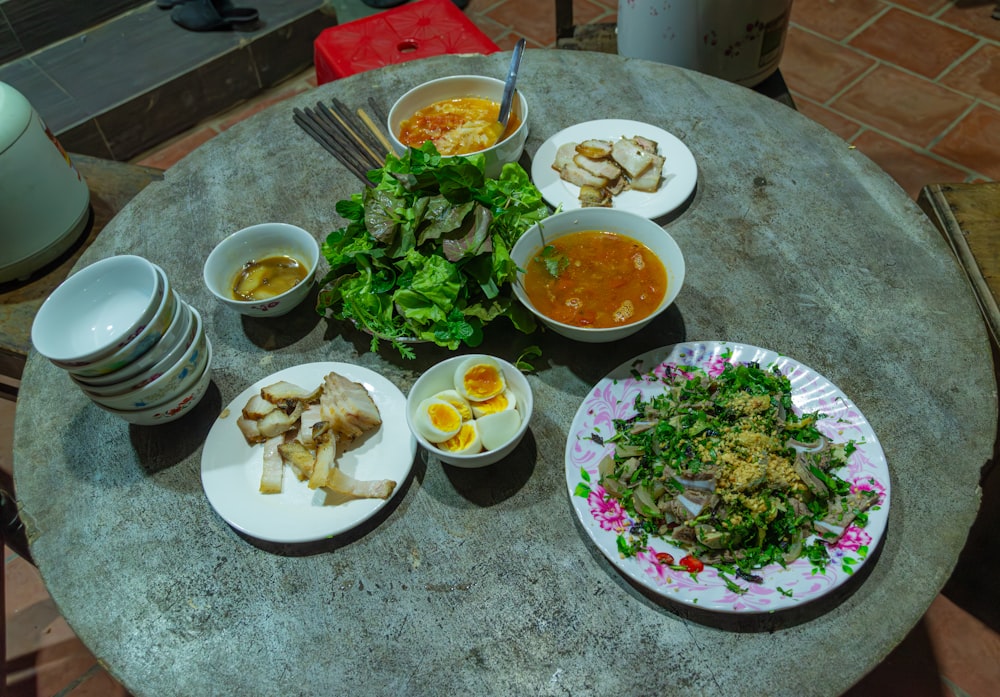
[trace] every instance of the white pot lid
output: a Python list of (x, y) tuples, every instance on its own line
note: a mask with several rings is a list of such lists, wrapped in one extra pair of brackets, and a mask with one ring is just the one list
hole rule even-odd
[(0, 154), (19, 139), (29, 125), (33, 111), (31, 104), (22, 94), (7, 83), (0, 82)]

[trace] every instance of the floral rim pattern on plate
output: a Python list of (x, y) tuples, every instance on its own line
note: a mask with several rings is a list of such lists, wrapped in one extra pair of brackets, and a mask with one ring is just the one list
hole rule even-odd
[[(574, 511), (593, 542), (622, 573), (661, 596), (706, 610), (728, 613), (764, 613), (798, 606), (826, 595), (849, 580), (868, 560), (885, 533), (890, 499), (889, 473), (883, 450), (868, 420), (840, 389), (814, 370), (790, 358), (760, 347), (726, 342), (688, 342), (650, 351), (620, 366), (592, 388), (578, 410), (570, 430), (565, 457), (567, 484)], [(659, 379), (669, 368), (687, 372), (700, 369), (713, 378), (721, 373), (725, 363), (757, 363), (764, 367), (776, 367), (791, 380), (793, 407), (801, 413), (817, 411), (826, 416), (817, 424), (820, 431), (834, 442), (855, 441), (858, 447), (838, 473), (854, 487), (876, 490), (881, 501), (870, 510), (865, 528), (853, 524), (837, 543), (829, 547), (830, 563), (820, 571), (803, 557), (784, 568), (776, 563), (757, 571), (763, 582), (753, 583), (726, 577), (710, 566), (695, 575), (658, 561), (656, 554), (666, 552), (679, 559), (687, 552), (661, 538), (651, 538), (648, 548), (625, 560), (618, 552), (617, 537), (634, 522), (616, 500), (608, 496), (599, 484), (598, 463), (613, 447), (591, 437), (610, 438), (614, 433), (613, 420), (633, 416), (636, 396), (649, 397), (661, 391)]]

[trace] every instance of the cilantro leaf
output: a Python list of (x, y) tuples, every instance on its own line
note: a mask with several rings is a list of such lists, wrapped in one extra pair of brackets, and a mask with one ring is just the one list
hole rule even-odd
[(539, 254), (535, 259), (536, 262), (542, 264), (550, 275), (554, 278), (558, 278), (561, 273), (569, 264), (569, 259), (565, 255), (560, 253), (553, 245), (545, 245)]

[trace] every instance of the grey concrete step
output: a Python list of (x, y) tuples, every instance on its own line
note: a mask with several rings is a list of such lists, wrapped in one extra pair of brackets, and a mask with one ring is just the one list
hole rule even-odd
[[(148, 1), (103, 23), (0, 65), (0, 79), (23, 93), (68, 150), (107, 159), (125, 161), (301, 72), (313, 63), (313, 42), (324, 28), (337, 24), (336, 12), (325, 0), (242, 0), (233, 4), (257, 8), (260, 21), (231, 31), (193, 32), (172, 23), (169, 12)], [(7, 0), (3, 6), (5, 13), (13, 0)]]
[(0, 0), (0, 64), (18, 58), (74, 35), (88, 30), (124, 12), (144, 4), (150, 0), (103, 0), (99, 2), (81, 2), (77, 0)]

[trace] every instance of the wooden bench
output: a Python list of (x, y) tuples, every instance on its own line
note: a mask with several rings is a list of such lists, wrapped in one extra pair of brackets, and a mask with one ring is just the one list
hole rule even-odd
[(934, 184), (923, 187), (918, 197), (918, 203), (947, 240), (968, 277), (981, 308), (985, 321), (995, 343), (1000, 343), (1000, 182), (979, 182), (975, 183)]

